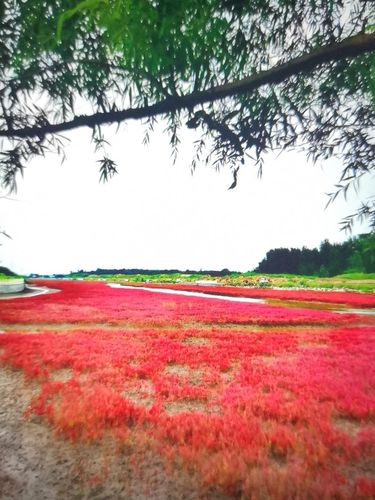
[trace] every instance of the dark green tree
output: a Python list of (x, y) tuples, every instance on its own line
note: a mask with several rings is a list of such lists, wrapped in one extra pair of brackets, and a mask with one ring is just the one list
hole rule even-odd
[(353, 273), (375, 273), (375, 233), (368, 234), (363, 234), (339, 244), (331, 244), (328, 240), (324, 240), (318, 249), (309, 249), (305, 247), (301, 249), (291, 249), (281, 248), (273, 249), (267, 252), (266, 256), (259, 264), (256, 271), (264, 273), (290, 273), (304, 275), (318, 275), (322, 277), (333, 276), (339, 274), (348, 272)]
[(353, 255), (349, 263), (349, 267), (355, 270), (360, 272), (375, 273), (375, 234), (373, 233), (368, 235), (364, 234), (353, 240), (352, 247), (353, 245)]
[[(177, 151), (180, 130), (183, 125), (198, 130), (197, 155), (192, 161), (192, 167), (202, 157), (218, 166), (227, 165), (233, 170), (233, 188), (237, 181), (237, 171), (248, 154), (261, 173), (264, 155), (270, 151), (294, 149), (303, 150), (314, 160), (336, 157), (342, 161), (342, 174), (331, 200), (340, 193), (344, 193), (366, 173), (374, 169), (374, 142), (375, 63), (374, 4), (371, 0), (165, 0), (3, 0), (0, 5), (0, 136), (3, 140), (0, 171), (2, 185), (14, 190), (16, 178), (31, 157), (53, 150), (63, 153), (64, 142), (60, 134), (82, 126), (92, 128), (94, 147), (104, 153), (99, 165), (101, 179), (106, 180), (116, 172), (116, 164), (108, 157), (103, 131), (104, 125), (133, 119), (144, 120), (146, 141), (157, 117), (167, 120), (172, 150)], [(350, 227), (355, 217), (368, 217), (375, 228), (375, 205), (373, 199), (363, 203), (358, 212), (344, 220), (344, 227)], [(93, 111), (81, 116), (77, 110), (82, 106)]]
[(298, 266), (297, 264), (297, 269), (296, 274), (307, 275), (311, 275), (316, 274), (321, 265), (319, 253), (317, 249), (309, 249), (304, 246), (300, 252)]

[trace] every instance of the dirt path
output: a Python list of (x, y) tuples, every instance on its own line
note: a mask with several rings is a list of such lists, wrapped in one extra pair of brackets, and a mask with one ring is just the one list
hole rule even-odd
[[(111, 499), (143, 500), (148, 499), (164, 500), (210, 498), (225, 498), (216, 492), (212, 491), (202, 495), (197, 482), (180, 470), (166, 475), (161, 460), (150, 453), (143, 457), (142, 464), (136, 469), (130, 466), (129, 456), (125, 453), (117, 453), (113, 442), (108, 440), (100, 444), (84, 444), (74, 445), (66, 441), (55, 437), (47, 424), (36, 419), (26, 420), (23, 413), (36, 389), (36, 385), (25, 385), (22, 373), (0, 367), (0, 499), (34, 500), (73, 499), (94, 499), (98, 500)], [(100, 481), (92, 482), (95, 475), (102, 476)]]
[(44, 286), (42, 287), (31, 285), (26, 285), (23, 291), (14, 293), (8, 293), (0, 295), (0, 300), (6, 300), (22, 298), (27, 298), (34, 297), (38, 295), (42, 295), (61, 292), (59, 289), (55, 289), (49, 288)]

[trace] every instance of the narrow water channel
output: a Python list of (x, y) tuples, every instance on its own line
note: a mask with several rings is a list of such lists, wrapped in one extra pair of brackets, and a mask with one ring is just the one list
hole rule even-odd
[(123, 285), (116, 283), (108, 283), (108, 287), (109, 286), (113, 288), (138, 289), (145, 290), (149, 292), (163, 293), (168, 294), (181, 295), (215, 299), (231, 301), (236, 302), (261, 303), (265, 303), (265, 300), (261, 299), (250, 298), (242, 297), (236, 297), (225, 295), (210, 294), (205, 292), (193, 292), (180, 290), (161, 288), (152, 288), (137, 286)]
[(139, 286), (123, 285), (116, 283), (108, 283), (108, 286), (115, 288), (134, 289), (140, 289), (150, 292), (198, 297), (239, 302), (265, 304), (284, 307), (324, 310), (340, 313), (346, 313), (368, 315), (375, 315), (375, 309), (358, 309), (342, 304), (336, 304), (313, 301), (304, 301), (277, 299), (264, 299), (244, 297), (237, 297), (221, 294), (213, 294), (206, 292), (194, 292), (181, 290), (162, 288), (152, 288)]

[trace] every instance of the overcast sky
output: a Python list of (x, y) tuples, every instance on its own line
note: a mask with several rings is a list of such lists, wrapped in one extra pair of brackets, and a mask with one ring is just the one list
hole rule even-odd
[[(267, 157), (262, 179), (258, 180), (256, 169), (250, 160), (239, 172), (237, 188), (228, 190), (232, 180), (229, 170), (218, 173), (212, 168), (201, 166), (191, 176), (190, 169), (193, 136), (186, 131), (182, 132), (183, 142), (177, 163), (173, 166), (167, 136), (159, 126), (147, 146), (142, 146), (143, 128), (134, 121), (114, 135), (114, 128), (107, 129), (111, 144), (110, 157), (117, 161), (119, 174), (106, 184), (99, 183), (98, 167), (87, 130), (82, 129), (71, 132), (66, 162), (60, 166), (61, 159), (53, 155), (33, 160), (18, 183), (18, 192), (9, 199), (0, 199), (0, 227), (12, 236), (12, 241), (2, 238), (0, 250), (0, 264), (20, 273), (66, 273), (80, 269), (93, 270), (97, 268), (210, 269), (252, 270), (272, 247), (316, 247), (325, 237), (335, 243), (349, 237), (338, 228), (341, 218), (353, 212), (359, 204), (358, 196), (353, 193), (347, 202), (339, 199), (325, 211), (327, 196), (339, 178), (340, 164), (333, 160), (322, 166), (309, 164), (302, 153), (284, 154), (278, 158)], [(360, 196), (364, 199), (375, 191), (375, 176), (369, 176), (362, 184)], [(356, 226), (353, 235), (369, 231), (366, 225)]]

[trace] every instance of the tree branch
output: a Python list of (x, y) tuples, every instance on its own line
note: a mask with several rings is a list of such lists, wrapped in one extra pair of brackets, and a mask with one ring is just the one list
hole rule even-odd
[(318, 66), (330, 62), (354, 57), (369, 52), (375, 51), (375, 33), (367, 34), (361, 33), (354, 36), (347, 38), (341, 42), (322, 47), (270, 69), (242, 79), (208, 89), (181, 96), (171, 96), (162, 101), (152, 105), (138, 108), (129, 108), (125, 110), (95, 113), (91, 115), (76, 116), (73, 120), (56, 124), (38, 125), (16, 129), (0, 130), (0, 137), (14, 138), (43, 137), (48, 134), (52, 134), (74, 129), (80, 127), (86, 126), (91, 128), (98, 125), (116, 123), (131, 119), (139, 119), (176, 112), (185, 109), (193, 109), (195, 106), (232, 96), (251, 92), (264, 85), (275, 84), (279, 83), (291, 76), (311, 71)]

